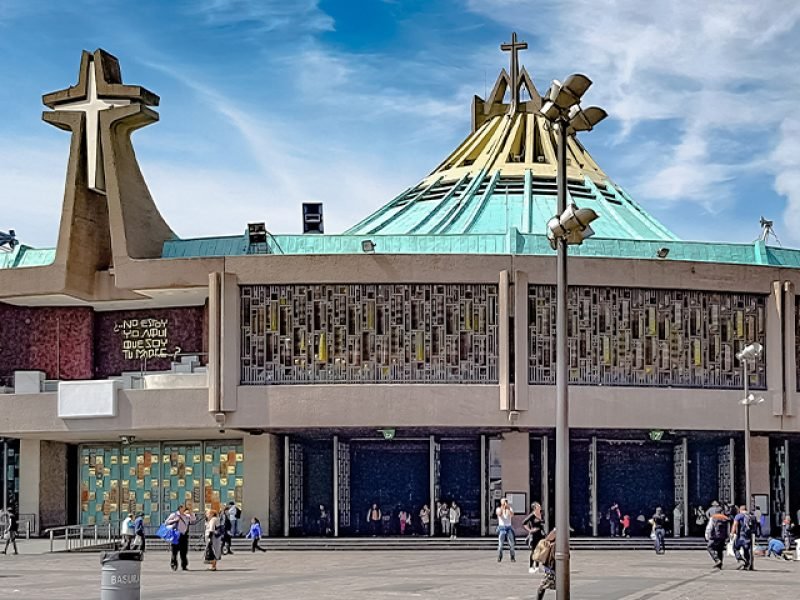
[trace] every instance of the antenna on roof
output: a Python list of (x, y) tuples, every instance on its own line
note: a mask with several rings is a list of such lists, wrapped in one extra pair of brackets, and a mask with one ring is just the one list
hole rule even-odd
[(769, 242), (770, 235), (774, 239), (777, 244), (782, 247), (782, 245), (777, 235), (774, 230), (774, 220), (769, 220), (761, 216), (760, 221), (761, 233), (759, 237), (756, 241), (763, 241), (765, 244)]
[(9, 252), (13, 251), (15, 247), (20, 243), (16, 238), (15, 230), (11, 229), (7, 233), (0, 230), (0, 251)]

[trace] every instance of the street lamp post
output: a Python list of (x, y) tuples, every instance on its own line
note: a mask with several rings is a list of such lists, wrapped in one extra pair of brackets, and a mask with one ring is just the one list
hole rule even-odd
[(751, 480), (750, 425), (750, 407), (754, 404), (759, 404), (763, 402), (764, 398), (755, 398), (749, 391), (749, 361), (758, 359), (761, 355), (763, 351), (762, 345), (756, 342), (747, 346), (735, 356), (742, 363), (743, 373), (744, 398), (740, 402), (745, 408), (744, 431), (745, 473), (745, 503), (749, 510), (752, 510), (751, 501)]
[(558, 134), (559, 141), (557, 151), (557, 214), (548, 221), (548, 237), (552, 246), (557, 252), (556, 339), (556, 524), (555, 562), (557, 600), (569, 600), (570, 596), (569, 447), (568, 359), (567, 310), (568, 294), (567, 245), (578, 245), (594, 233), (588, 225), (599, 216), (592, 209), (580, 209), (573, 204), (567, 205), (567, 150), (568, 136), (578, 131), (588, 131), (608, 115), (601, 109), (592, 106), (584, 111), (579, 107), (580, 99), (591, 84), (590, 80), (582, 75), (570, 75), (563, 84), (555, 80), (547, 93), (541, 112), (552, 123)]

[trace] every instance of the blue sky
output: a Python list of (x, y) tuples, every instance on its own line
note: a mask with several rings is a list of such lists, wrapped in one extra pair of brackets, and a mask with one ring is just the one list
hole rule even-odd
[(134, 146), (156, 202), (173, 228), (182, 237), (240, 233), (248, 221), (265, 220), (274, 233), (300, 232), (300, 202), (324, 201), (327, 232), (340, 232), (424, 176), (469, 133), (471, 95), (482, 95), (508, 60), (498, 47), (515, 29), (531, 48), (521, 56), (541, 93), (552, 79), (580, 70), (596, 81), (586, 101), (606, 107), (611, 118), (581, 140), (610, 176), (682, 238), (750, 242), (759, 235), (758, 216), (773, 218), (782, 243), (800, 247), (800, 117), (797, 113), (800, 72), (795, 65), (800, 49), (800, 4), (790, 0), (708, 0), (699, 8), (679, 1), (604, 0), (383, 0), (291, 1), (200, 0), (123, 2), (0, 0), (0, 229), (15, 228), (22, 242), (43, 247), (55, 244), (69, 139), (66, 134), (41, 122), (41, 94), (74, 84), (81, 50), (101, 47), (119, 57), (125, 82), (142, 85), (161, 95), (160, 122), (134, 134)]

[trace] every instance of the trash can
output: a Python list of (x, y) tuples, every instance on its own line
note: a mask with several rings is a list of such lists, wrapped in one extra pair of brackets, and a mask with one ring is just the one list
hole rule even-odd
[(110, 551), (101, 553), (101, 600), (140, 600), (140, 587), (141, 565), (143, 554), (139, 551)]

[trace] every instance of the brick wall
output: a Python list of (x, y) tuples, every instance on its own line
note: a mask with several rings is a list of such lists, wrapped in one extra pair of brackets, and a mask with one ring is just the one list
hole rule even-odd
[(15, 370), (40, 370), (46, 372), (48, 378), (70, 380), (91, 379), (93, 372), (93, 312), (91, 308), (75, 307), (54, 308), (21, 307), (0, 303), (0, 378), (10, 377)]

